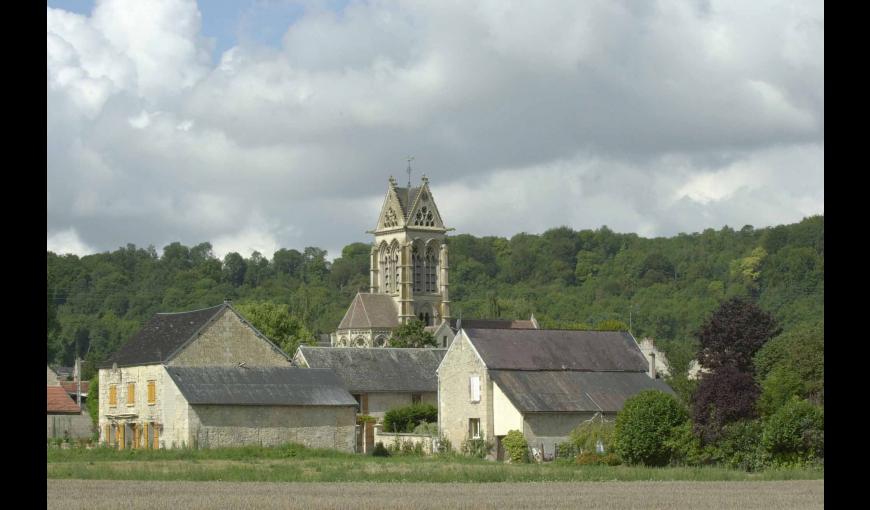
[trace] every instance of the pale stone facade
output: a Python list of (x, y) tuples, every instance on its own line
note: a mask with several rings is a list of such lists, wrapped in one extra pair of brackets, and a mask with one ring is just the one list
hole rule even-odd
[(669, 364), (665, 353), (657, 349), (652, 339), (648, 338), (643, 338), (639, 343), (639, 348), (650, 364), (655, 359), (655, 372), (659, 378), (669, 375)]
[[(487, 368), (464, 333), (460, 331), (456, 336), (437, 371), (439, 400), (438, 407), (439, 430), (443, 436), (451, 442), (454, 448), (458, 449), (465, 440), (469, 438), (469, 419), (479, 420), (480, 431), (485, 438), (494, 439), (493, 384), (489, 377)], [(471, 401), (471, 377), (477, 377), (479, 381), (479, 401)]]

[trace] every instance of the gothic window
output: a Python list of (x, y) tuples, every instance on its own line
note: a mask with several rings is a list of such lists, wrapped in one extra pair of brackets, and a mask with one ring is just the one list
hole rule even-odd
[(342, 346), (348, 346), (348, 338), (344, 336), (342, 336), (339, 341), (339, 345)]
[(394, 227), (398, 226), (398, 222), (396, 214), (392, 208), (390, 208), (385, 215), (384, 222), (384, 226), (388, 228)]
[(434, 293), (437, 292), (437, 261), (434, 247), (430, 246), (426, 248), (425, 265), (425, 285), (426, 291)]
[(415, 216), (414, 221), (414, 226), (435, 226), (433, 213), (428, 207), (424, 206), (419, 209)]
[(360, 336), (355, 339), (355, 343), (357, 347), (365, 347), (366, 345), (365, 338)]
[(423, 257), (415, 244), (412, 249), (412, 254), (414, 277), (414, 292), (421, 292), (424, 290), (423, 285), (423, 277), (424, 273), (423, 262)]
[(384, 283), (384, 293), (391, 293), (391, 277), (390, 262), (390, 258), (386, 250), (382, 250), (383, 257), (381, 261), (381, 274), (383, 275)]
[(395, 254), (393, 257), (393, 264), (392, 269), (393, 267), (394, 278), (395, 284), (394, 293), (398, 293), (400, 289), (399, 287), (400, 283), (400, 272), (398, 248), (394, 250)]
[(384, 335), (380, 335), (375, 339), (374, 344), (377, 347), (384, 347), (386, 343), (386, 338)]

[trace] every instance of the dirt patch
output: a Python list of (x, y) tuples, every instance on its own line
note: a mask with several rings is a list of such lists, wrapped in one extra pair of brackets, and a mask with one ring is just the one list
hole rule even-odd
[(433, 508), (578, 508), (612, 509), (633, 508), (667, 509), (674, 508), (712, 509), (728, 508), (757, 508), (767, 510), (794, 510), (823, 508), (824, 480), (760, 482), (577, 482), (453, 484), (419, 483), (384, 484), (374, 483), (274, 483), (252, 482), (172, 482), (104, 480), (62, 480), (48, 479), (47, 507), (68, 510), (114, 508), (158, 510), (184, 508), (351, 508), (355, 509), (386, 508), (426, 509)]

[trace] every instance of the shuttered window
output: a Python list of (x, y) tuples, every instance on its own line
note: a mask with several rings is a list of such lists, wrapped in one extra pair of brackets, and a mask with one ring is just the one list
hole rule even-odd
[(471, 402), (480, 402), (480, 377), (477, 375), (471, 375), (469, 384), (470, 390), (470, 398)]
[(469, 420), (469, 437), (473, 439), (480, 439), (480, 418), (473, 418)]
[(109, 405), (113, 407), (117, 405), (117, 386), (115, 385), (110, 385), (109, 390), (109, 395), (108, 399), (109, 401)]
[(147, 392), (147, 403), (151, 405), (156, 404), (156, 381), (148, 381)]
[(127, 388), (127, 398), (126, 402), (128, 406), (136, 404), (135, 403), (135, 383), (128, 383)]

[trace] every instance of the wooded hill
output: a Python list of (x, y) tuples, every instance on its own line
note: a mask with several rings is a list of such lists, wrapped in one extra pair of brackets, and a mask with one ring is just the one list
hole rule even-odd
[[(772, 313), (787, 332), (824, 323), (824, 216), (813, 216), (795, 224), (759, 229), (748, 226), (649, 239), (608, 229), (574, 231), (564, 226), (536, 235), (521, 233), (509, 238), (460, 235), (449, 237), (452, 314), (470, 318), (528, 318), (533, 312), (544, 327), (587, 328), (616, 320), (629, 324), (636, 338), (650, 336), (668, 354), (675, 370), (683, 371), (694, 354), (694, 331), (722, 300), (735, 295), (753, 296), (762, 308)], [(268, 258), (256, 252), (248, 259), (232, 252), (221, 260), (214, 257), (209, 242), (190, 247), (172, 242), (159, 257), (154, 247), (140, 248), (130, 244), (115, 251), (81, 257), (47, 253), (48, 362), (71, 366), (77, 351), (93, 362), (101, 361), (130, 337), (154, 313), (207, 308), (230, 298), (235, 303), (265, 301), (282, 304), (313, 333), (333, 332), (356, 291), (368, 289), (370, 244), (350, 243), (332, 264), (325, 259), (326, 252), (318, 248), (281, 249)]]

